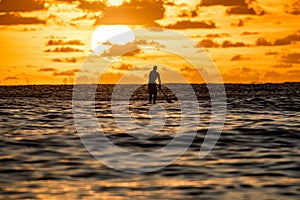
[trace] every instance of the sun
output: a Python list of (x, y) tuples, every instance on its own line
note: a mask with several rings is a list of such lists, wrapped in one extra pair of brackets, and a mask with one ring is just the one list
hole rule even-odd
[(135, 40), (135, 36), (134, 33), (130, 27), (126, 25), (100, 25), (93, 31), (91, 39), (91, 44), (93, 51), (97, 54), (99, 54), (105, 50), (109, 49), (112, 43), (113, 44), (123, 45), (129, 42), (133, 42)]
[(119, 6), (123, 4), (123, 0), (108, 0), (108, 5), (111, 6)]

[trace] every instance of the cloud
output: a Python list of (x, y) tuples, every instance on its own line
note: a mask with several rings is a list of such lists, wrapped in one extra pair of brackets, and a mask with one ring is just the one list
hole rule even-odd
[(289, 70), (288, 73), (291, 74), (300, 74), (300, 70)]
[(226, 40), (222, 43), (222, 47), (224, 48), (233, 47), (245, 47), (249, 46), (249, 45), (242, 42), (238, 42), (234, 43), (230, 41)]
[(159, 48), (164, 48), (164, 45), (161, 44), (155, 41), (139, 40), (135, 40), (135, 41), (127, 43), (124, 45), (113, 44), (110, 49), (107, 50), (102, 53), (101, 56), (133, 56), (140, 53), (141, 51), (139, 47), (140, 46), (149, 46)]
[(102, 75), (100, 78), (99, 83), (114, 84), (118, 82), (124, 75), (123, 73), (115, 73), (111, 72), (107, 72), (103, 74)]
[(197, 10), (183, 10), (179, 13), (181, 14), (178, 14), (178, 17), (185, 18), (191, 18), (199, 16), (198, 15)]
[(291, 68), (294, 66), (291, 64), (276, 64), (278, 65), (274, 65), (273, 68)]
[(244, 21), (240, 19), (239, 20), (237, 23), (231, 23), (231, 26), (241, 27), (244, 26)]
[(295, 15), (299, 15), (300, 13), (300, 0), (294, 0), (290, 5), (286, 5), (286, 13)]
[(236, 5), (242, 6), (246, 6), (245, 0), (226, 0), (228, 1), (220, 0), (202, 0), (200, 4), (200, 6), (213, 6), (217, 5), (228, 6), (238, 6)]
[(89, 20), (94, 20), (99, 18), (100, 17), (96, 14), (93, 14), (89, 13), (84, 15), (83, 15), (76, 18), (73, 18), (72, 21)]
[(214, 22), (210, 21), (196, 21), (182, 20), (184, 21), (179, 21), (174, 24), (171, 24), (164, 27), (164, 28), (175, 29), (185, 29), (202, 28), (216, 28), (216, 26)]
[(8, 77), (7, 77), (3, 80), (15, 80), (20, 79), (15, 76), (10, 76)]
[(229, 7), (226, 9), (226, 13), (229, 14), (237, 14), (256, 15), (262, 15), (265, 13), (264, 10), (257, 5), (257, 1), (255, 0), (211, 0), (202, 0), (202, 2), (198, 5), (201, 6), (214, 6), (219, 5)]
[(291, 34), (293, 35), (289, 35), (285, 37), (281, 38), (278, 39), (273, 42), (267, 41), (266, 39), (262, 38), (258, 38), (257, 42), (256, 40), (256, 45), (259, 46), (277, 46), (293, 44), (293, 43), (298, 42), (300, 41), (300, 34)]
[(273, 71), (267, 71), (262, 79), (263, 79), (264, 82), (299, 82), (300, 80), (300, 70), (290, 70), (284, 73), (280, 73)]
[(300, 40), (300, 34), (292, 34), (280, 39), (277, 39), (274, 43), (274, 45), (288, 45), (293, 43), (294, 42), (299, 42)]
[(264, 38), (258, 38), (256, 42), (256, 45), (259, 46), (272, 46), (272, 43), (268, 41)]
[(72, 63), (76, 63), (77, 61), (77, 59), (73, 57), (71, 58), (66, 58), (62, 59), (58, 58), (52, 59), (52, 62), (63, 62)]
[[(227, 8), (226, 11), (227, 14), (236, 14), (251, 15), (255, 15), (257, 14), (255, 10), (253, 9), (255, 8), (250, 8), (242, 6), (232, 6), (234, 7)], [(262, 12), (261, 14), (263, 14)]]
[(146, 46), (155, 46), (157, 48), (165, 48), (165, 46), (157, 42), (152, 40), (150, 41), (143, 39), (138, 39), (140, 40), (136, 40), (133, 42), (137, 45)]
[(76, 73), (80, 70), (78, 69), (71, 69), (73, 70), (68, 70), (60, 72), (54, 72), (53, 75), (56, 76), (74, 76), (75, 74)]
[(75, 26), (74, 24), (67, 20), (65, 20), (59, 16), (54, 14), (50, 14), (45, 20), (47, 25), (65, 26)]
[(165, 9), (163, 5), (163, 0), (155, 0), (157, 1), (150, 0), (146, 0), (142, 1), (132, 0), (133, 1), (123, 3), (123, 5), (116, 7), (108, 7), (104, 10), (100, 18), (95, 21), (95, 25), (115, 24), (138, 25), (157, 25), (155, 21), (163, 18), (164, 16)]
[(244, 36), (249, 35), (256, 35), (260, 33), (258, 32), (250, 32), (246, 31), (240, 34)]
[(83, 50), (75, 48), (69, 47), (58, 47), (54, 49), (48, 49), (43, 52), (48, 52), (46, 53), (54, 52), (60, 52), (58, 53), (62, 52), (64, 53), (73, 52), (84, 52)]
[(261, 75), (258, 70), (250, 69), (252, 68), (243, 67), (241, 68), (234, 68), (229, 71), (229, 72), (222, 74), (223, 81), (227, 83), (257, 83), (261, 82)]
[(243, 55), (238, 54), (234, 56), (230, 59), (230, 61), (234, 61), (245, 60), (249, 60), (250, 58), (242, 56)]
[(83, 43), (79, 40), (72, 40), (64, 41), (60, 39), (61, 40), (52, 40), (52, 39), (48, 41), (46, 45), (46, 46), (57, 45), (84, 45), (84, 43)]
[(221, 45), (217, 43), (210, 39), (204, 39), (202, 40), (198, 43), (196, 47), (200, 47), (211, 48), (218, 47)]
[(11, 25), (28, 24), (45, 24), (45, 21), (39, 19), (35, 17), (22, 17), (21, 15), (17, 14), (2, 14), (4, 15), (0, 15), (0, 25)]
[(122, 63), (122, 64), (118, 66), (114, 66), (111, 68), (118, 70), (123, 70), (127, 71), (133, 69), (133, 66), (130, 64)]
[(120, 45), (116, 44), (112, 45), (111, 48), (105, 51), (100, 55), (103, 56), (108, 56), (106, 57), (113, 56), (122, 56), (126, 54), (129, 56), (130, 55), (132, 55), (136, 53), (139, 53), (140, 51), (136, 43), (132, 42), (131, 42), (124, 45)]
[(281, 61), (287, 63), (291, 63), (300, 64), (300, 53), (289, 53), (289, 54), (282, 56), (282, 57)]
[(231, 37), (231, 35), (227, 33), (221, 33), (219, 34), (207, 34), (206, 37), (211, 38), (218, 38), (227, 37)]
[(278, 52), (268, 51), (264, 54), (267, 55), (278, 55), (279, 53)]
[(44, 5), (44, 1), (32, 0), (1, 0), (0, 3), (0, 12), (26, 12), (30, 11), (41, 10), (45, 9)]
[(58, 2), (70, 3), (70, 4), (79, 0), (54, 0)]
[(81, 9), (83, 10), (95, 12), (104, 11), (102, 10), (106, 9), (106, 4), (100, 1), (94, 1), (80, 0), (80, 4), (76, 7)]
[(202, 40), (195, 46), (198, 47), (212, 48), (219, 47), (227, 48), (232, 47), (248, 47), (251, 45), (247, 44), (246, 44), (242, 42), (232, 42), (228, 40), (223, 41), (223, 43), (221, 44), (219, 44), (210, 39), (204, 39)]
[[(203, 76), (209, 77), (207, 76), (209, 76), (206, 70), (202, 69), (198, 69), (197, 71), (197, 69), (192, 67), (186, 66), (184, 66), (184, 67), (180, 69), (180, 71), (186, 78), (189, 82), (194, 83), (203, 83), (204, 81)], [(198, 70), (200, 70), (201, 72), (201, 74), (200, 74)]]
[(46, 68), (41, 68), (37, 71), (43, 72), (56, 71), (57, 71), (57, 69), (49, 67), (44, 67)]

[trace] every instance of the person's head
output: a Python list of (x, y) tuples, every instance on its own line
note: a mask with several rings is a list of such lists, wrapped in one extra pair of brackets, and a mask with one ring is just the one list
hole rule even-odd
[(154, 72), (155, 71), (157, 70), (157, 66), (155, 65), (153, 68)]

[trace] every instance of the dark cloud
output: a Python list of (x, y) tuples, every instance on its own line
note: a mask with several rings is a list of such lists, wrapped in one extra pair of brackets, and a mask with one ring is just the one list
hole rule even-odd
[(247, 35), (255, 35), (260, 33), (258, 32), (250, 32), (246, 31), (240, 34), (244, 36)]
[(58, 71), (54, 68), (48, 67), (43, 67), (45, 68), (41, 68), (37, 71), (45, 72), (54, 71)]
[(283, 63), (272, 66), (275, 68), (291, 68), (294, 66), (291, 64), (281, 64)]
[(216, 5), (227, 6), (226, 13), (229, 14), (237, 14), (256, 15), (261, 15), (265, 13), (257, 4), (257, 1), (255, 0), (202, 0), (199, 6), (214, 6)]
[(259, 46), (272, 46), (272, 43), (268, 41), (264, 38), (258, 38), (256, 42), (256, 45)]
[(79, 0), (54, 0), (58, 2), (70, 3), (70, 4)]
[(267, 55), (278, 55), (279, 53), (278, 52), (268, 51), (264, 54)]
[(63, 62), (72, 63), (76, 63), (77, 61), (77, 59), (73, 57), (71, 58), (66, 58), (62, 59), (58, 58), (53, 59), (52, 62)]
[(224, 48), (233, 47), (245, 47), (249, 46), (249, 45), (242, 42), (236, 42), (236, 43), (226, 40), (222, 43), (222, 47)]
[(79, 3), (78, 8), (82, 9), (83, 10), (95, 12), (103, 11), (106, 7), (106, 4), (100, 1), (92, 1), (80, 0), (80, 5)]
[(226, 11), (227, 14), (236, 14), (251, 15), (255, 15), (257, 14), (255, 10), (253, 9), (255, 8), (250, 8), (242, 6), (232, 6), (234, 7), (227, 8)]
[(196, 47), (200, 47), (211, 48), (218, 47), (221, 45), (217, 43), (210, 39), (204, 39), (202, 40), (198, 43)]
[(45, 52), (49, 53), (50, 52), (67, 52), (65, 53), (70, 52), (84, 52), (83, 50), (71, 47), (58, 47), (54, 49), (48, 49), (43, 52)]
[(247, 6), (247, 3), (246, 5), (245, 0), (202, 0), (200, 4), (202, 6), (213, 6), (217, 5), (228, 6), (238, 6), (236, 5), (243, 6)]
[(3, 80), (15, 80), (20, 79), (15, 76), (10, 76), (8, 77), (7, 77)]
[(163, 0), (158, 0), (154, 1), (148, 0), (143, 1), (131, 0), (133, 1), (123, 3), (123, 6), (113, 7), (107, 7), (103, 12), (100, 18), (95, 21), (95, 25), (108, 24), (117, 24), (138, 25), (152, 25), (157, 26), (155, 21), (163, 18), (164, 16), (165, 9), (163, 5)]
[(295, 15), (299, 15), (300, 13), (300, 0), (294, 0), (290, 5), (286, 5), (286, 13), (292, 14)]
[(231, 23), (231, 26), (241, 27), (244, 26), (244, 21), (242, 19), (238, 19), (240, 20), (236, 23)]
[(198, 14), (197, 10), (182, 10), (178, 16), (178, 17), (185, 18), (191, 18), (199, 16), (198, 15)]
[(84, 43), (83, 43), (79, 40), (71, 40), (65, 41), (60, 39), (58, 40), (52, 40), (52, 39), (48, 41), (46, 45), (48, 46), (55, 45), (84, 45)]
[(289, 53), (289, 54), (282, 56), (282, 57), (281, 61), (287, 63), (291, 63), (300, 64), (300, 53)]
[(134, 52), (139, 51), (139, 49), (135, 42), (131, 42), (124, 45), (121, 45), (115, 44), (111, 46), (111, 48), (105, 51), (100, 55), (102, 56), (121, 56), (125, 54), (130, 52)]
[(274, 43), (274, 45), (288, 45), (294, 42), (299, 42), (300, 40), (300, 34), (292, 34), (280, 39), (277, 39)]
[(216, 26), (214, 22), (210, 21), (196, 21), (182, 20), (184, 21), (175, 22), (177, 23), (165, 26), (165, 28), (174, 29), (186, 29), (203, 28), (216, 28)]
[(289, 70), (288, 73), (291, 74), (300, 74), (300, 70)]
[(138, 46), (134, 43), (128, 43), (125, 45), (120, 45), (116, 44), (112, 45), (112, 47), (108, 50), (104, 51), (101, 55), (102, 56), (110, 57), (111, 56), (132, 56), (137, 54), (141, 52), (141, 51)]
[(289, 35), (283, 38), (280, 38), (278, 39), (273, 42), (267, 41), (266, 39), (262, 38), (258, 38), (257, 42), (256, 40), (256, 45), (259, 46), (276, 46), (287, 45), (291, 44), (295, 42), (299, 42), (300, 40), (300, 34), (291, 34), (293, 35)]
[(2, 14), (4, 15), (0, 15), (0, 25), (11, 25), (28, 24), (45, 24), (45, 21), (39, 19), (35, 17), (22, 17), (21, 15), (17, 14)]
[(227, 48), (232, 47), (248, 47), (251, 45), (247, 44), (246, 44), (242, 42), (232, 42), (228, 40), (223, 41), (223, 43), (221, 44), (219, 44), (210, 39), (204, 39), (202, 40), (195, 46), (198, 47), (212, 48), (219, 47)]
[(207, 34), (206, 37), (211, 38), (218, 38), (227, 37), (231, 37), (231, 35), (227, 33), (221, 33), (219, 34)]
[(234, 61), (245, 60), (249, 60), (250, 58), (242, 56), (242, 55), (239, 54), (234, 56), (230, 59), (230, 61)]
[(44, 5), (44, 1), (34, 0), (1, 0), (0, 3), (0, 12), (26, 12), (30, 11), (41, 10), (45, 9)]
[(123, 63), (121, 65), (112, 67), (113, 69), (120, 70), (126, 70), (127, 71), (133, 69), (133, 66), (131, 64), (127, 64)]
[(56, 76), (74, 76), (75, 74), (76, 73), (80, 70), (78, 69), (71, 69), (73, 70), (68, 70), (60, 72), (54, 72), (53, 75)]

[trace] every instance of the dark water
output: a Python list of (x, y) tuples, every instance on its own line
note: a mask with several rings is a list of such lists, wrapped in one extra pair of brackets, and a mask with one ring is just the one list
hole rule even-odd
[[(226, 85), (227, 103), (227, 116), (224, 128), (220, 138), (213, 150), (203, 159), (198, 158), (200, 148), (210, 120), (210, 102), (206, 87), (202, 85), (192, 85), (198, 97), (201, 114), (201, 122), (197, 130), (197, 135), (189, 149), (178, 160), (166, 167), (157, 171), (139, 174), (124, 173), (107, 167), (90, 155), (81, 142), (74, 125), (72, 110), (72, 86), (32, 86), (0, 87), (1, 104), (0, 105), (0, 199), (256, 199), (299, 199), (300, 195), (300, 84), (294, 83), (280, 84), (248, 85)], [(175, 130), (178, 125), (178, 117), (173, 117), (167, 127), (156, 136), (145, 140), (135, 140), (130, 136), (119, 131), (115, 125), (110, 109), (110, 94), (113, 88), (112, 84), (98, 87), (97, 94), (96, 111), (98, 119), (102, 122), (106, 134), (115, 144), (133, 151), (152, 151), (165, 145), (172, 140)], [(149, 123), (148, 107), (141, 104), (146, 102), (146, 95), (144, 85), (134, 96), (130, 106), (133, 118), (137, 115), (138, 123)], [(159, 104), (165, 107), (172, 116), (180, 115), (179, 103), (166, 104), (161, 93), (159, 99)], [(112, 152), (107, 152), (107, 156), (114, 156)], [(171, 93), (167, 93), (170, 97), (174, 98)]]

